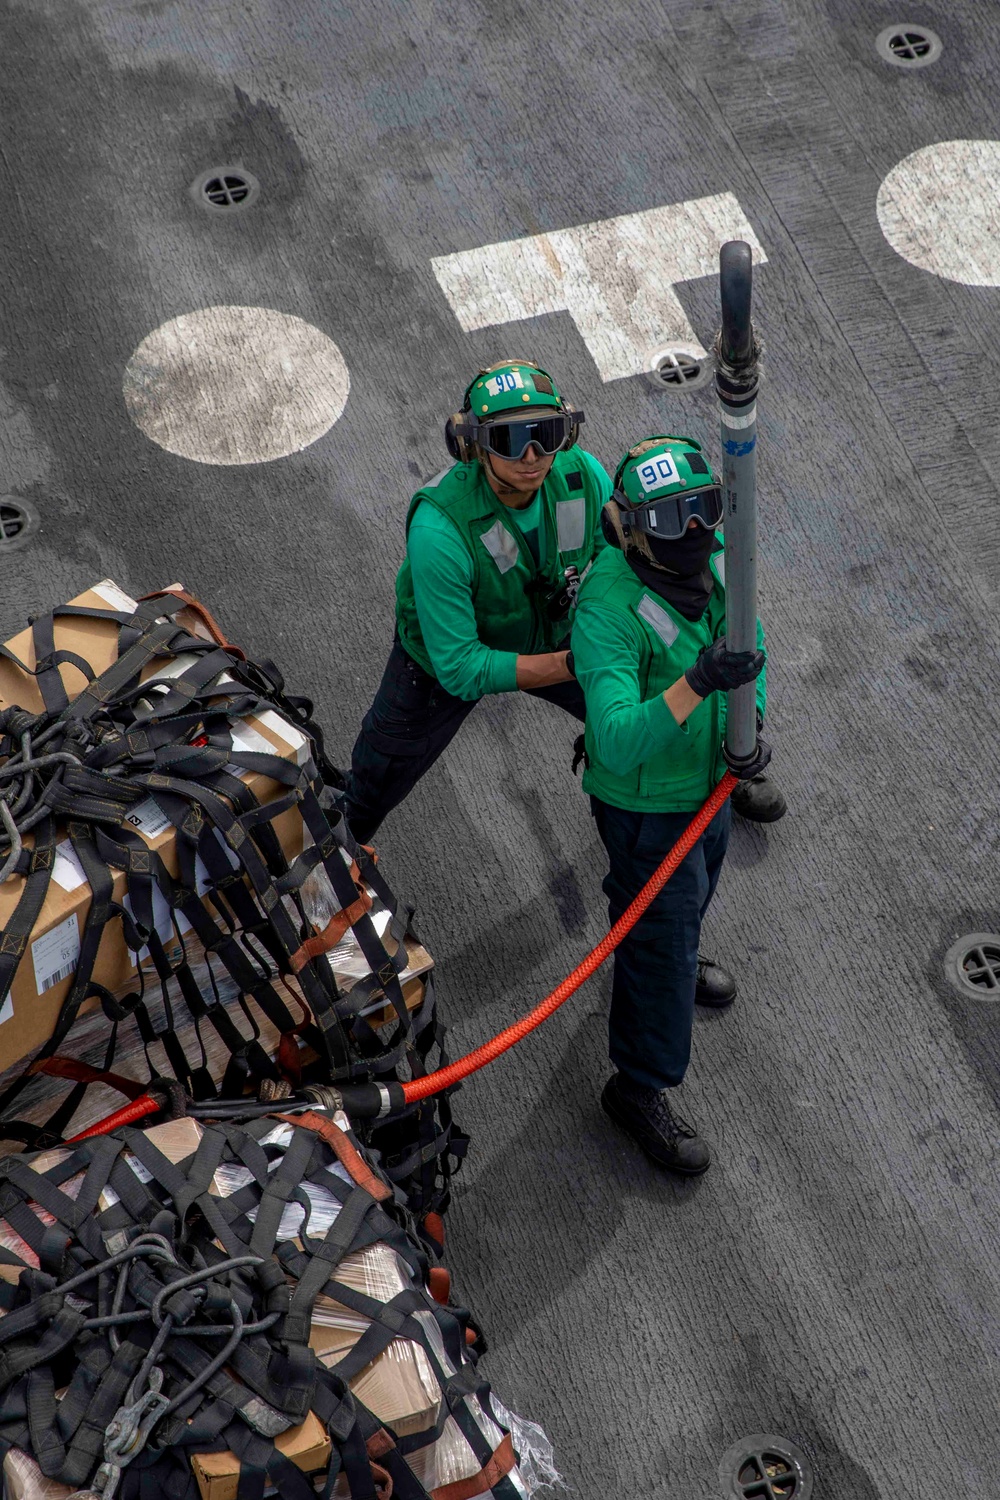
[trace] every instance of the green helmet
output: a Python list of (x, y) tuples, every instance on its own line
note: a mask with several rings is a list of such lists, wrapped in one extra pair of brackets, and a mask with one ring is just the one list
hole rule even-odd
[(702, 454), (701, 444), (690, 437), (659, 435), (646, 439), (634, 446), (624, 455), (615, 473), (613, 500), (617, 502), (622, 529), (644, 533), (652, 540), (667, 542), (683, 537), (692, 519), (706, 530), (714, 531), (722, 522), (723, 508), (721, 483)]
[(463, 401), (463, 411), (472, 413), (478, 422), (487, 422), (501, 413), (546, 408), (564, 409), (564, 403), (550, 376), (530, 361), (504, 361), (482, 371), (467, 387)]
[(518, 458), (530, 442), (546, 455), (575, 444), (584, 413), (572, 410), (561, 396), (550, 376), (529, 360), (504, 361), (481, 371), (465, 390), (462, 409), (447, 420), (444, 439), (451, 455), (464, 463), (491, 453), (503, 458)]

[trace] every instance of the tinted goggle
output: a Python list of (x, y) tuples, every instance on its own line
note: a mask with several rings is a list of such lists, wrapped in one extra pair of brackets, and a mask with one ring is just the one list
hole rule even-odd
[(493, 422), (477, 426), (475, 430), (475, 442), (485, 450), (501, 458), (515, 461), (521, 458), (530, 445), (541, 455), (550, 456), (564, 448), (569, 440), (572, 427), (583, 420), (583, 412), (558, 412), (546, 417), (506, 422)]
[(622, 505), (621, 520), (623, 528), (641, 531), (653, 538), (676, 540), (683, 536), (692, 520), (697, 521), (705, 530), (714, 530), (721, 524), (724, 511), (722, 489), (716, 486), (700, 490), (678, 494), (648, 502), (638, 508), (632, 508), (621, 491), (616, 492), (616, 497)]

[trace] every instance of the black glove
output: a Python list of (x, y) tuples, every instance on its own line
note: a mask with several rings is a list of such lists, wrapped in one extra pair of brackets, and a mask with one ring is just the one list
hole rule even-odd
[(768, 742), (757, 736), (754, 758), (747, 764), (738, 766), (734, 765), (724, 745), (723, 753), (728, 767), (739, 780), (751, 780), (762, 773), (771, 759), (772, 750)]
[(725, 637), (720, 637), (709, 646), (702, 648), (694, 665), (686, 670), (683, 675), (693, 691), (703, 698), (708, 697), (712, 692), (732, 690), (752, 681), (758, 676), (765, 664), (765, 653), (761, 650), (742, 652), (731, 652), (726, 647)]

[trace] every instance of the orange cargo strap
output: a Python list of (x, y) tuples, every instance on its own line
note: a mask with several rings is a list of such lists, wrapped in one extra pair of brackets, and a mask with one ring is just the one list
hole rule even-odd
[(372, 898), (360, 880), (360, 872), (356, 864), (352, 862), (351, 873), (358, 895), (358, 899), (332, 916), (323, 931), (306, 940), (291, 956), (292, 971), (297, 974), (309, 960), (318, 957), (334, 948), (341, 940), (348, 928), (356, 922), (370, 910), (373, 903)]
[(392, 1187), (377, 1178), (345, 1134), (330, 1120), (312, 1111), (296, 1115), (284, 1115), (276, 1113), (274, 1117), (294, 1127), (302, 1127), (319, 1135), (332, 1149), (355, 1183), (366, 1190), (376, 1201), (384, 1201), (392, 1196)]
[(439, 1304), (447, 1306), (449, 1300), (451, 1283), (450, 1274), (445, 1267), (441, 1266), (430, 1267), (428, 1275), (428, 1286), (432, 1296)]
[(515, 1465), (516, 1457), (511, 1438), (508, 1433), (495, 1450), (491, 1459), (478, 1474), (438, 1487), (431, 1491), (431, 1500), (470, 1500), (485, 1493), (506, 1476)]
[(245, 652), (239, 647), (228, 641), (218, 624), (206, 606), (180, 586), (176, 585), (144, 595), (140, 602), (168, 596), (180, 599), (184, 605), (199, 617), (210, 633), (213, 640), (221, 647), (243, 661), (247, 660)]
[(27, 1071), (32, 1074), (41, 1073), (79, 1083), (100, 1083), (112, 1088), (131, 1100), (135, 1100), (146, 1095), (148, 1085), (107, 1070), (101, 1070), (79, 1060), (54, 1055), (48, 1058), (40, 1059), (31, 1064)]

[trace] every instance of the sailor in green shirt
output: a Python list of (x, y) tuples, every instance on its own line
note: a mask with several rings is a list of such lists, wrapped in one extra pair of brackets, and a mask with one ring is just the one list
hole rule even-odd
[[(695, 440), (656, 436), (633, 447), (618, 466), (613, 497), (602, 517), (608, 545), (581, 586), (572, 632), (572, 663), (586, 698), (584, 785), (611, 865), (604, 883), (612, 925), (621, 917), (725, 773), (726, 691), (756, 679), (759, 734), (767, 704), (763, 629), (757, 621), (757, 651), (736, 653), (727, 650), (724, 556), (718, 528), (723, 516), (722, 490)], [(726, 1007), (737, 994), (733, 978), (698, 951), (701, 923), (716, 888), (728, 841), (731, 809), (728, 800), (615, 953), (609, 1033), (611, 1059), (617, 1070), (605, 1087), (601, 1105), (656, 1161), (674, 1171), (695, 1176), (710, 1165), (709, 1146), (673, 1109), (667, 1093), (681, 1083), (689, 1062), (694, 1002)], [(736, 772), (748, 781), (763, 775), (771, 749), (758, 738), (755, 761)]]
[(611, 492), (611, 480), (598, 461), (575, 445), (583, 413), (570, 409), (548, 374), (527, 360), (505, 361), (481, 371), (466, 389), (462, 411), (449, 418), (444, 437), (455, 463), (422, 487), (412, 499), (407, 517), (407, 552), (396, 583), (396, 634), (384, 674), (354, 747), (344, 810), (354, 836), (365, 843), (443, 751), (480, 698), (491, 693), (523, 691), (557, 704), (582, 722), (585, 710), (581, 690), (567, 667), (569, 614), (579, 582), (604, 544), (599, 515)]

